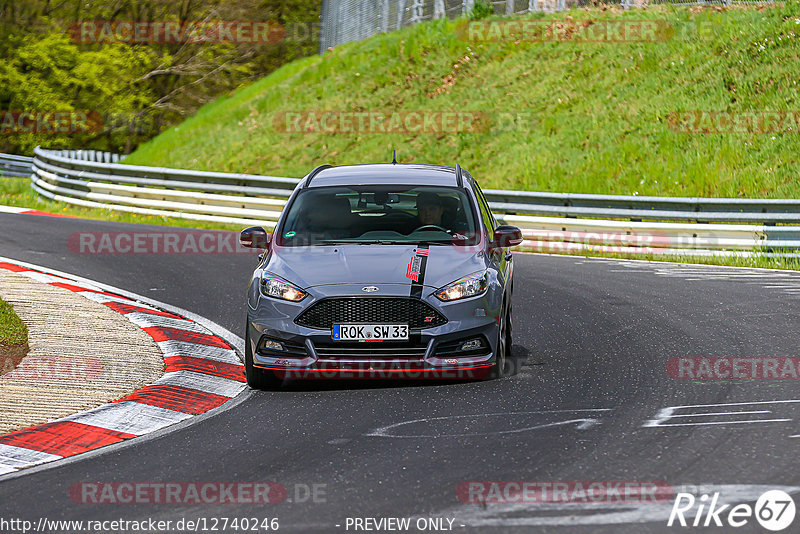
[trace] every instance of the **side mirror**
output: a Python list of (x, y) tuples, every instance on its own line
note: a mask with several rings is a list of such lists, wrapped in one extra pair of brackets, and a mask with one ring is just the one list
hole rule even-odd
[(494, 244), (498, 247), (509, 247), (519, 245), (523, 240), (522, 232), (518, 227), (507, 225), (497, 226), (494, 232)]
[(242, 246), (248, 248), (268, 248), (271, 238), (271, 236), (261, 227), (250, 227), (242, 230), (239, 240)]

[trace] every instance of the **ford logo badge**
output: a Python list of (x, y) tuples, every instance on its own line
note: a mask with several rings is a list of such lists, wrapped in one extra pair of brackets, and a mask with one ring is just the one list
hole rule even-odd
[(367, 292), (375, 292), (379, 290), (379, 288), (375, 286), (366, 286), (362, 288), (362, 291)]

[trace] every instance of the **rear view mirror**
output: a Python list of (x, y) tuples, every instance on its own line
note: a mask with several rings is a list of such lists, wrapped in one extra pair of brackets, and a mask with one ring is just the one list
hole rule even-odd
[(269, 245), (271, 236), (261, 227), (250, 227), (242, 230), (239, 240), (242, 246), (248, 248), (267, 248)]
[(518, 227), (507, 225), (497, 226), (494, 232), (494, 242), (497, 247), (509, 247), (519, 245), (523, 240), (522, 232)]

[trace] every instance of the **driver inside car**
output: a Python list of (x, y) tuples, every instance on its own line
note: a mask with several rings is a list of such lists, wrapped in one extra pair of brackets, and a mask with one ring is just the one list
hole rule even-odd
[(417, 195), (416, 205), (418, 213), (418, 226), (425, 226), (429, 225), (442, 226), (442, 218), (444, 211), (444, 203), (439, 194), (427, 192), (422, 192)]

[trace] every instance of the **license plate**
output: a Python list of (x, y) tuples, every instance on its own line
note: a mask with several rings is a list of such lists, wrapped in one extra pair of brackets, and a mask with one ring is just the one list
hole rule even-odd
[(409, 326), (405, 324), (333, 324), (332, 335), (333, 340), (364, 341), (408, 340)]

